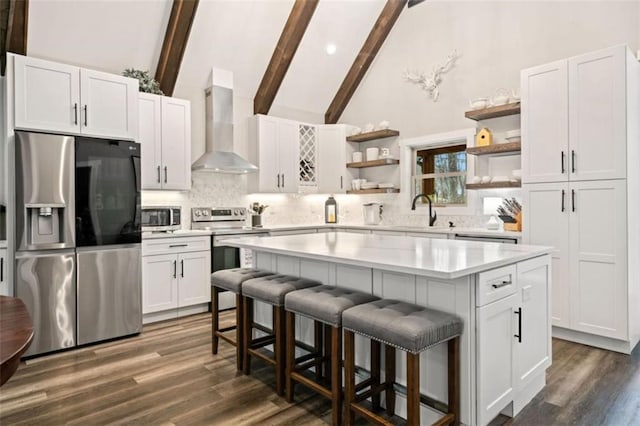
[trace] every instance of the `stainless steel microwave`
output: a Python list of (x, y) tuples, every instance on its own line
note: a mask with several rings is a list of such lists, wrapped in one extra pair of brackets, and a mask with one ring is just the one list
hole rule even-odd
[(181, 207), (171, 206), (147, 206), (142, 208), (142, 231), (173, 231), (181, 229)]

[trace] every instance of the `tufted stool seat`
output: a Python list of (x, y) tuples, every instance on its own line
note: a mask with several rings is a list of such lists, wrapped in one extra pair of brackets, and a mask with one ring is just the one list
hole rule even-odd
[[(332, 416), (334, 425), (340, 425), (342, 420), (342, 314), (345, 310), (361, 304), (371, 302), (379, 299), (373, 295), (335, 286), (322, 285), (288, 293), (285, 298), (286, 324), (286, 386), (287, 400), (293, 403), (293, 390), (294, 382), (301, 383), (326, 397), (332, 399)], [(295, 314), (311, 318), (322, 325), (326, 333), (322, 333), (321, 327), (315, 326), (316, 351), (295, 359)], [(329, 374), (330, 387), (324, 386), (318, 380), (314, 381), (303, 375), (304, 371), (312, 367), (316, 367), (316, 375), (318, 379), (322, 378), (321, 368), (326, 363)], [(323, 350), (325, 354), (320, 354), (318, 350)], [(380, 369), (378, 364), (377, 370), (378, 374)]]
[[(284, 392), (285, 352), (285, 325), (284, 310), (285, 296), (290, 292), (321, 285), (318, 281), (282, 274), (276, 274), (256, 278), (245, 281), (242, 286), (242, 298), (244, 316), (242, 323), (244, 328), (243, 333), (244, 342), (243, 347), (243, 372), (249, 375), (251, 366), (251, 357), (257, 357), (275, 366), (276, 374), (276, 390), (281, 396)], [(253, 339), (253, 329), (257, 328), (263, 331), (267, 330), (254, 323), (253, 312), (253, 306), (254, 300), (273, 305), (273, 325), (269, 335)], [(260, 349), (273, 344), (273, 357), (264, 354)]]
[(458, 316), (430, 308), (399, 301), (383, 299), (353, 307), (343, 312), (343, 325), (345, 337), (345, 403), (347, 416), (346, 424), (353, 424), (355, 413), (359, 414), (371, 421), (386, 425), (389, 421), (357, 404), (363, 400), (356, 394), (355, 375), (354, 332), (385, 344), (386, 365), (385, 383), (378, 391), (385, 390), (387, 414), (394, 415), (395, 393), (393, 389), (395, 378), (395, 348), (405, 351), (407, 358), (407, 425), (420, 425), (420, 353), (444, 342), (448, 342), (448, 410), (438, 424), (458, 424), (460, 420), (460, 396), (459, 381), (460, 345), (459, 338), (463, 329), (463, 321)]
[[(217, 355), (218, 349), (219, 339), (223, 339), (236, 347), (236, 362), (238, 371), (242, 368), (242, 328), (243, 308), (241, 294), (241, 288), (243, 283), (248, 280), (255, 278), (273, 275), (271, 271), (249, 268), (233, 268), (214, 272), (211, 276), (212, 323), (212, 353)], [(229, 291), (236, 294), (236, 324), (221, 329), (219, 326), (219, 294), (226, 291)], [(236, 338), (229, 337), (226, 333), (236, 329)]]

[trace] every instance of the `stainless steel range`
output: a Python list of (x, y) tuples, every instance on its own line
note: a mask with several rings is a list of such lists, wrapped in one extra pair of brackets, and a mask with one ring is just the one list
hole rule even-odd
[[(192, 221), (191, 230), (212, 230), (211, 247), (211, 272), (226, 269), (241, 267), (251, 267), (253, 259), (252, 251), (228, 246), (221, 243), (222, 240), (249, 234), (253, 236), (267, 236), (269, 231), (259, 228), (245, 227), (247, 211), (245, 207), (216, 208), (204, 207), (196, 207), (191, 210)], [(235, 298), (229, 293), (222, 293), (220, 300), (220, 309), (231, 308), (235, 306)]]

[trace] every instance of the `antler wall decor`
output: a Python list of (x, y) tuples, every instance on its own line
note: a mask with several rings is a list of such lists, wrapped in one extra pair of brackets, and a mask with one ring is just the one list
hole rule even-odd
[(460, 57), (455, 49), (448, 57), (444, 65), (439, 66), (435, 66), (431, 74), (427, 76), (425, 72), (422, 72), (415, 70), (406, 69), (403, 74), (403, 79), (408, 82), (420, 85), (422, 89), (428, 92), (433, 101), (436, 102), (439, 96), (439, 86), (442, 81), (442, 74), (446, 73), (455, 65), (455, 61)]

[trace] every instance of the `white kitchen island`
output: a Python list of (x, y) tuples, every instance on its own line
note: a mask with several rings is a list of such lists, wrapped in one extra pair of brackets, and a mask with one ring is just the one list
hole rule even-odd
[[(461, 343), (461, 420), (465, 425), (486, 424), (501, 412), (513, 417), (545, 386), (545, 370), (551, 363), (550, 282), (550, 247), (529, 246), (410, 237), (333, 233), (267, 237), (249, 237), (226, 240), (228, 245), (255, 250), (254, 262), (256, 267), (282, 273), (314, 279), (323, 283), (371, 293), (381, 298), (401, 300), (439, 309), (459, 315), (465, 321)], [(421, 388), (424, 395), (446, 403), (446, 344), (421, 354)], [(368, 343), (360, 338), (356, 343), (356, 359), (359, 366), (368, 369)], [(440, 414), (423, 405), (422, 424), (430, 424), (439, 418)], [(404, 356), (397, 355), (398, 384), (403, 385), (406, 372)], [(297, 327), (303, 340), (310, 341), (312, 324), (304, 321)], [(401, 389), (398, 394), (396, 412), (403, 417), (406, 411), (404, 395)], [(267, 319), (270, 310), (257, 306), (256, 318)]]

